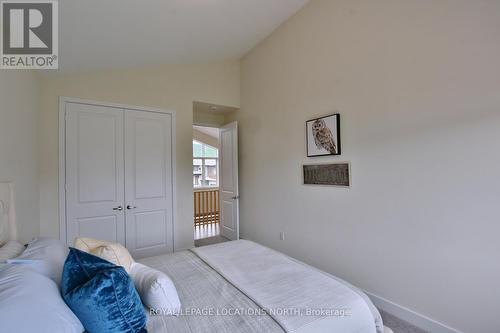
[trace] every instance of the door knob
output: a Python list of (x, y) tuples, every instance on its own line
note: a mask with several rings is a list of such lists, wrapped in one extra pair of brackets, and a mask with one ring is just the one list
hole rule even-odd
[(118, 206), (118, 207), (113, 208), (113, 210), (118, 211), (122, 211), (123, 209), (123, 207), (122, 206)]
[(127, 207), (125, 207), (129, 210), (138, 208), (135, 206), (127, 205)]

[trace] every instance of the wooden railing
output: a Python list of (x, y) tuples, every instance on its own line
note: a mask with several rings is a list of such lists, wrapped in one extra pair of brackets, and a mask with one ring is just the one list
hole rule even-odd
[(209, 189), (205, 190), (194, 190), (194, 223), (195, 227), (204, 225), (213, 224), (219, 223), (220, 219), (219, 213), (220, 211), (220, 198), (218, 189)]

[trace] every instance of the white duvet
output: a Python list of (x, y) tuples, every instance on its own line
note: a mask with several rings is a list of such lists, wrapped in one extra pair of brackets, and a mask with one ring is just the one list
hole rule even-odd
[(367, 296), (358, 289), (326, 273), (304, 264), (283, 254), (250, 241), (240, 240), (192, 249), (194, 253), (257, 304), (268, 312), (287, 333), (328, 333), (332, 332), (353, 333), (383, 333), (383, 327), (380, 315)]

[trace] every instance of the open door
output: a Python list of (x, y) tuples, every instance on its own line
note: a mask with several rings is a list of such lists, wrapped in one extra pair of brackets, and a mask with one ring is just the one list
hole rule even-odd
[(220, 206), (221, 211), (220, 216), (220, 227), (221, 235), (229, 239), (234, 240), (239, 239), (239, 199), (238, 176), (238, 129), (237, 122), (233, 122), (220, 129), (219, 135), (219, 139), (220, 183), (219, 181), (221, 203)]

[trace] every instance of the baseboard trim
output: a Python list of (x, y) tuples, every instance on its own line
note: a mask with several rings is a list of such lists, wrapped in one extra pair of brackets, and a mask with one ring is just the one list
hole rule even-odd
[(405, 321), (426, 331), (433, 333), (464, 333), (435, 320), (418, 313), (412, 310), (397, 304), (393, 302), (368, 292), (365, 292), (370, 298), (376, 307)]

